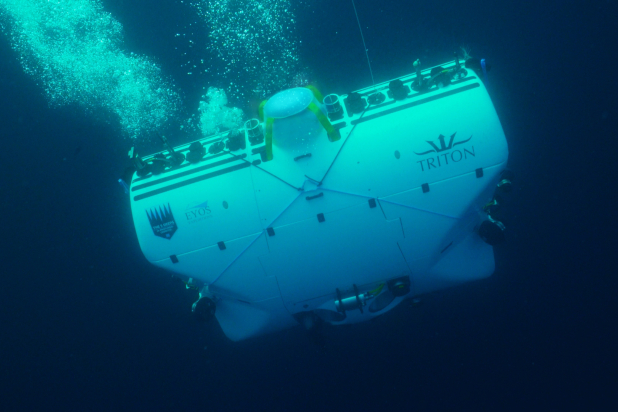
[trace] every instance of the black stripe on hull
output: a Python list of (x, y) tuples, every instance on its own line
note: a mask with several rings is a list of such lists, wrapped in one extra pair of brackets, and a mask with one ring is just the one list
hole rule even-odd
[(363, 116), (363, 117), (350, 122), (351, 125), (355, 125), (361, 123), (390, 114), (416, 106), (417, 106), (434, 101), (460, 93), (480, 87), (479, 83), (476, 83), (468, 85), (456, 89), (447, 91), (436, 95), (421, 99), (389, 109), (384, 110), (378, 113)]
[(181, 182), (175, 183), (165, 187), (153, 190), (149, 192), (135, 196), (133, 201), (138, 201), (143, 199), (157, 195), (173, 190), (205, 180), (209, 179), (249, 167), (252, 164), (248, 162), (242, 162), (240, 164), (216, 171), (214, 172), (208, 173), (185, 180)]

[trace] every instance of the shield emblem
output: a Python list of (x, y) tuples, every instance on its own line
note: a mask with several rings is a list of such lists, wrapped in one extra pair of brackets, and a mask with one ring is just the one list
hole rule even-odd
[(177, 229), (177, 225), (174, 218), (169, 202), (167, 206), (163, 205), (158, 208), (151, 209), (146, 211), (147, 216), (153, 231), (154, 235), (166, 239), (171, 239), (171, 238)]

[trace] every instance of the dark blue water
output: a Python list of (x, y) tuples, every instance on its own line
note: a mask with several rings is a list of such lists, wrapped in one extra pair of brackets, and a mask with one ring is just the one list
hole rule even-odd
[[(325, 329), (323, 346), (314, 344), (300, 328), (236, 343), (228, 341), (216, 324), (203, 327), (188, 313), (195, 296), (165, 273), (146, 263), (136, 239), (127, 198), (116, 182), (124, 167), (129, 142), (119, 137), (117, 125), (82, 115), (78, 108), (49, 109), (40, 89), (24, 74), (6, 38), (0, 39), (0, 208), (1, 224), (0, 343), (0, 399), (3, 410), (210, 410), (214, 411), (469, 410), (601, 410), (616, 408), (616, 292), (617, 288), (615, 203), (618, 129), (618, 78), (615, 72), (617, 3), (609, 0), (583, 2), (447, 1), (356, 1), (377, 82), (411, 72), (416, 57), (428, 65), (445, 62), (462, 43), (494, 64), (487, 84), (510, 144), (510, 166), (516, 174), (516, 188), (507, 209), (507, 243), (496, 248), (496, 273), (488, 279), (428, 296), (419, 307), (405, 304), (370, 323)], [(371, 83), (351, 2), (318, 0), (297, 7), (302, 60), (323, 92), (344, 93)], [(174, 77), (189, 107), (197, 103), (204, 82), (215, 84), (218, 79), (187, 77), (177, 48), (187, 47), (173, 35), (198, 19), (186, 5), (173, 0), (109, 0), (102, 2), (124, 25), (128, 49), (156, 57), (166, 73)]]

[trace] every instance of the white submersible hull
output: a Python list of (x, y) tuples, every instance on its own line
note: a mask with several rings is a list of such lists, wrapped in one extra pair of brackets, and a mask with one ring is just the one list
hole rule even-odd
[[(489, 276), (494, 272), (493, 248), (477, 234), (479, 226), (490, 218), (482, 208), (491, 200), (509, 154), (505, 136), (484, 84), (473, 70), (461, 68), (459, 62), (443, 65), (444, 83), (424, 70), (425, 88), (415, 73), (344, 96), (328, 95), (324, 100), (314, 88), (297, 88), (280, 92), (267, 101), (259, 118), (249, 121), (239, 135), (229, 131), (158, 154), (164, 164), (156, 173), (145, 172), (133, 176), (130, 191), (132, 212), (138, 239), (146, 259), (155, 265), (174, 273), (198, 289), (229, 339), (239, 340), (304, 323), (307, 327), (317, 321), (344, 324), (367, 320), (387, 312), (405, 299)], [(156, 164), (156, 157), (145, 157), (144, 164)], [(163, 159), (178, 156), (174, 165)]]

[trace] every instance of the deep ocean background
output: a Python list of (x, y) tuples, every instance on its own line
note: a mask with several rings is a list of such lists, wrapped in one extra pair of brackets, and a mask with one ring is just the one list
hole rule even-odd
[[(195, 294), (146, 262), (136, 240), (128, 199), (116, 182), (125, 165), (130, 142), (120, 137), (116, 125), (82, 115), (78, 108), (49, 109), (40, 89), (23, 72), (5, 36), (0, 39), (0, 213), (3, 229), (0, 236), (0, 409), (8, 411), (43, 410), (323, 411), (368, 410), (617, 410), (616, 309), (618, 274), (616, 262), (616, 189), (618, 145), (617, 1), (501, 1), (355, 0), (377, 82), (413, 72), (412, 63), (419, 56), (425, 65), (444, 63), (461, 44), (494, 64), (487, 85), (509, 141), (510, 167), (516, 174), (515, 190), (507, 207), (507, 243), (495, 248), (496, 271), (492, 278), (425, 296), (421, 305), (403, 304), (375, 321), (351, 326), (325, 328), (325, 346), (315, 345), (301, 328), (235, 343), (228, 340), (217, 325), (202, 326), (189, 315)], [(351, 1), (318, 0), (296, 5), (302, 59), (323, 92), (345, 93), (371, 84)], [(175, 0), (104, 0), (102, 4), (124, 24), (128, 49), (154, 56), (184, 92), (188, 108), (196, 104), (204, 82), (218, 80), (185, 76), (174, 35), (198, 19), (187, 5)]]

